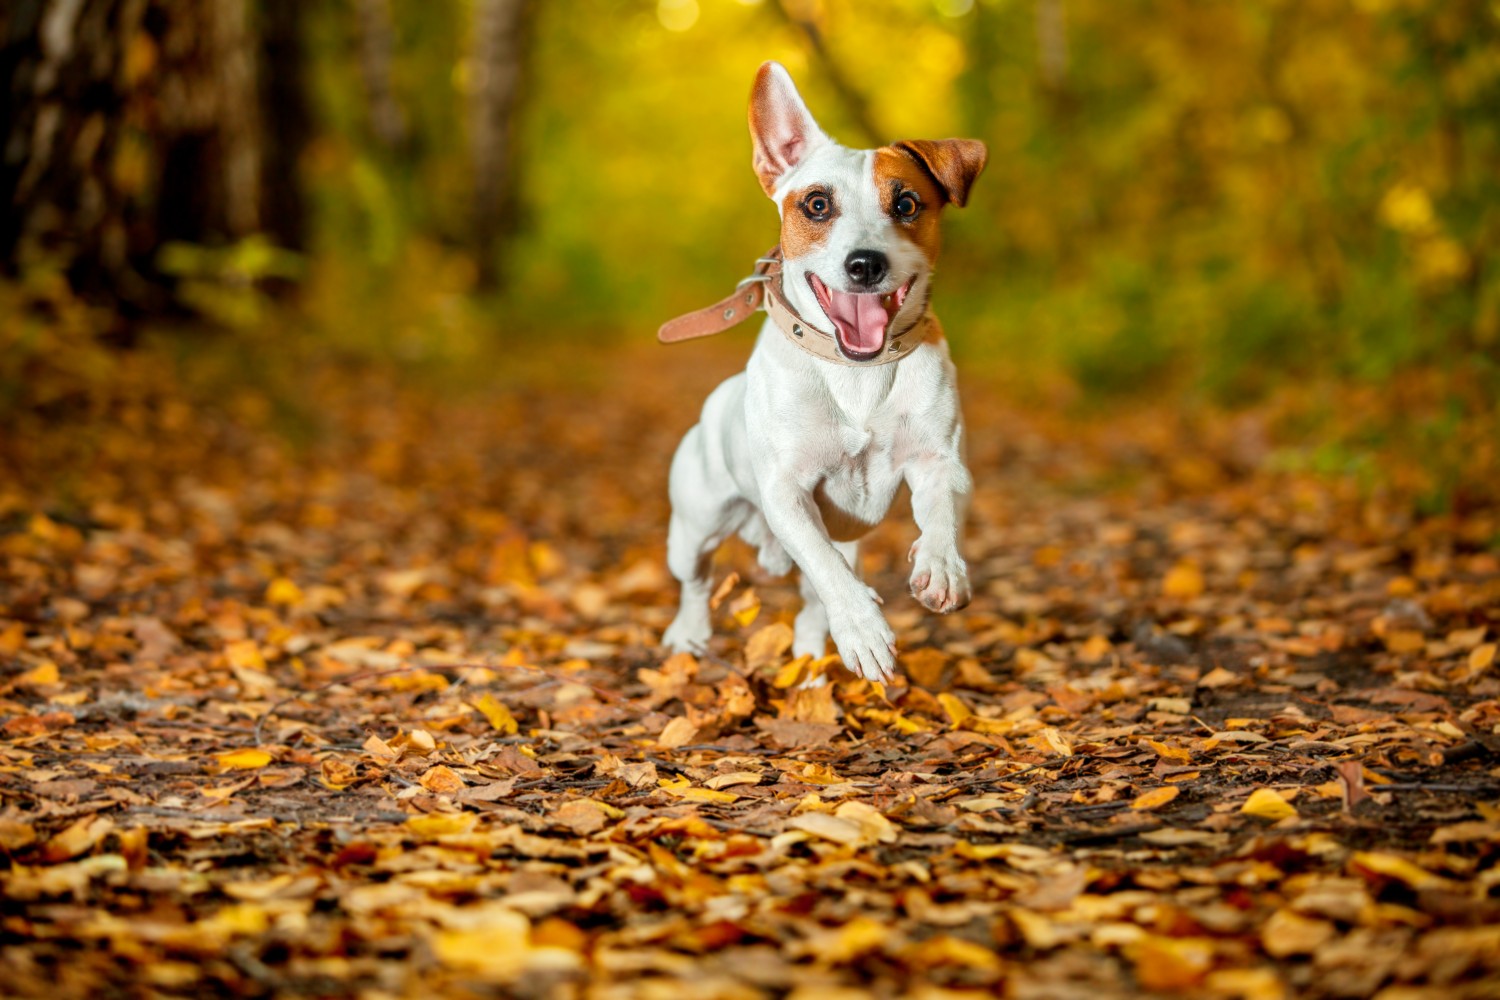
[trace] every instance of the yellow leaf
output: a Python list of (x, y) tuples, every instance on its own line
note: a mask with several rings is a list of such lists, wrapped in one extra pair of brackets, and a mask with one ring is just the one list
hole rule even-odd
[(285, 577), (278, 577), (268, 585), (265, 594), (265, 600), (272, 605), (294, 606), (300, 605), (304, 600), (304, 594), (295, 582)]
[(1080, 661), (1091, 664), (1100, 662), (1111, 652), (1112, 648), (1110, 641), (1104, 636), (1095, 634), (1091, 636), (1080, 645), (1078, 652), (1078, 657)]
[(1027, 742), (1031, 743), (1040, 749), (1049, 750), (1061, 756), (1067, 757), (1073, 755), (1073, 749), (1067, 737), (1054, 727), (1044, 727), (1038, 734), (1027, 738)]
[(1143, 741), (1162, 758), (1179, 761), (1186, 763), (1191, 761), (1191, 752), (1184, 748), (1174, 748), (1154, 739), (1147, 738)]
[(1242, 813), (1260, 818), (1272, 820), (1280, 820), (1297, 815), (1297, 810), (1278, 793), (1272, 789), (1262, 788), (1252, 793), (1240, 809)]
[(747, 627), (755, 621), (761, 609), (760, 599), (754, 590), (750, 589), (744, 592), (730, 604), (730, 611), (733, 621), (741, 628)]
[(16, 679), (18, 684), (29, 686), (37, 686), (55, 684), (60, 682), (59, 668), (55, 662), (48, 660), (33, 669), (22, 674)]
[(1372, 852), (1357, 852), (1350, 858), (1350, 866), (1358, 871), (1397, 880), (1415, 889), (1426, 889), (1452, 887), (1452, 882), (1398, 856)]
[(10, 852), (29, 846), (37, 840), (37, 835), (33, 826), (15, 819), (0, 817), (0, 849)]
[(658, 783), (662, 790), (677, 797), (695, 801), (727, 803), (737, 801), (739, 797), (735, 794), (706, 788), (694, 787), (687, 777), (659, 779)]
[(1422, 632), (1414, 630), (1398, 630), (1389, 631), (1383, 638), (1384, 643), (1388, 651), (1395, 653), (1410, 653), (1422, 650), (1425, 646), (1425, 638)]
[(763, 627), (750, 636), (745, 645), (746, 666), (753, 672), (778, 662), (783, 655), (791, 648), (794, 636), (791, 627), (784, 623), (776, 622)]
[(431, 839), (440, 837), (466, 834), (476, 825), (478, 817), (469, 813), (432, 813), (428, 814), (415, 815), (407, 819), (406, 826), (413, 833), (420, 837)]
[(959, 727), (975, 713), (958, 697), (949, 693), (941, 693), (937, 695), (937, 699), (955, 727)]
[(859, 916), (851, 920), (840, 928), (830, 941), (822, 942), (819, 951), (820, 960), (828, 962), (847, 962), (859, 956), (879, 949), (890, 936), (891, 931), (889, 925), (867, 917)]
[(976, 844), (966, 841), (959, 841), (954, 848), (954, 853), (959, 857), (967, 860), (986, 861), (1007, 856), (1010, 852), (1010, 844)]
[(946, 934), (941, 934), (924, 941), (908, 950), (903, 957), (920, 968), (929, 968), (941, 965), (951, 965), (966, 969), (995, 970), (1001, 966), (1000, 958), (991, 949), (967, 940)]
[(778, 670), (772, 682), (773, 686), (780, 689), (786, 689), (802, 683), (809, 678), (808, 670), (812, 662), (812, 656), (805, 655), (796, 658), (782, 665)]
[(1153, 935), (1141, 939), (1127, 949), (1135, 964), (1136, 974), (1141, 986), (1147, 990), (1159, 992), (1184, 992), (1197, 986), (1212, 968), (1214, 954), (1212, 941), (1199, 938), (1173, 938)]
[(1173, 785), (1166, 785), (1146, 792), (1137, 797), (1131, 804), (1131, 809), (1141, 811), (1149, 811), (1160, 807), (1174, 800), (1180, 793), (1180, 789)]
[(1287, 990), (1272, 968), (1227, 968), (1211, 971), (1205, 979), (1205, 985), (1212, 994), (1233, 996), (1241, 1000), (1285, 1000)]
[(830, 766), (810, 763), (804, 766), (801, 771), (795, 775), (798, 780), (806, 783), (818, 785), (825, 785), (844, 784), (847, 779), (838, 775)]
[(42, 848), (42, 857), (48, 864), (70, 859), (86, 853), (98, 844), (114, 827), (114, 822), (105, 816), (89, 815), (79, 819), (51, 838)]
[(225, 656), (231, 666), (237, 668), (261, 671), (265, 671), (267, 667), (266, 662), (257, 644), (254, 640), (247, 639), (234, 641), (227, 643), (224, 650)]
[(897, 731), (908, 735), (930, 731), (931, 727), (920, 721), (907, 717), (897, 711), (891, 720), (891, 724)]
[(1194, 563), (1182, 562), (1173, 567), (1167, 574), (1163, 581), (1162, 588), (1165, 596), (1181, 599), (1191, 599), (1200, 596), (1205, 588), (1205, 581), (1201, 570)]
[(514, 735), (518, 730), (518, 724), (509, 709), (487, 692), (478, 702), (471, 703), (473, 707), (486, 717), (493, 729), (504, 735)]
[(432, 939), (433, 953), (441, 964), (485, 977), (504, 980), (518, 975), (526, 968), (531, 925), (522, 913), (490, 906), (484, 913), (478, 926), (439, 931)]
[(1493, 643), (1485, 643), (1474, 648), (1471, 652), (1468, 659), (1468, 668), (1475, 673), (1486, 669), (1496, 661), (1497, 645)]
[(223, 770), (249, 770), (263, 767), (270, 763), (273, 758), (271, 754), (265, 750), (252, 748), (233, 751), (217, 755), (218, 762)]

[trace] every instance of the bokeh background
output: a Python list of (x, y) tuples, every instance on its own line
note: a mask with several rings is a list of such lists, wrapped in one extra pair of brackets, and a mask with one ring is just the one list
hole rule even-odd
[(828, 132), (851, 146), (957, 134), (986, 140), (992, 157), (969, 208), (951, 213), (938, 302), (963, 369), (1023, 405), (1088, 416), (1126, 407), (1266, 413), (1278, 443), (1271, 460), (1402, 488), (1431, 511), (1484, 501), (1494, 495), (1500, 362), (1500, 3), (1484, 0), (478, 0), (436, 3), (407, 0), (8, 0), (0, 14), (7, 113), (1, 128), (0, 415), (64, 419), (130, 373), (130, 352), (227, 353), (242, 380), (315, 358), (391, 366), (442, 387), (533, 376), (522, 360), (549, 346), (582, 363), (625, 345), (648, 346), (661, 320), (716, 299), (776, 237), (776, 215), (753, 179), (744, 115), (749, 83), (763, 59), (785, 62)]

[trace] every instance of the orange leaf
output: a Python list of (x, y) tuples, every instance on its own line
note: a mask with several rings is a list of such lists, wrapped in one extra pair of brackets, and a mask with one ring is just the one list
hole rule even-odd
[(1137, 797), (1131, 804), (1132, 810), (1147, 811), (1158, 808), (1174, 800), (1180, 793), (1180, 788), (1174, 785), (1165, 785), (1146, 792)]

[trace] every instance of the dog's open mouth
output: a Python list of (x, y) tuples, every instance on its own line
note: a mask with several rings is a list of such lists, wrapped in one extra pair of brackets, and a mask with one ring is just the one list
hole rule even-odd
[(915, 276), (894, 291), (886, 293), (849, 293), (832, 289), (814, 274), (808, 271), (808, 281), (821, 307), (835, 327), (841, 352), (852, 361), (872, 360), (885, 348), (888, 326), (902, 306), (915, 280)]

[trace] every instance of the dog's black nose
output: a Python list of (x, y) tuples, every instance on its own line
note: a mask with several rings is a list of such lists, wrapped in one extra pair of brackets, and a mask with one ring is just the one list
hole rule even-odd
[(855, 283), (869, 287), (878, 284), (888, 272), (888, 260), (885, 254), (875, 250), (861, 249), (852, 251), (847, 257), (845, 263), (846, 272)]

